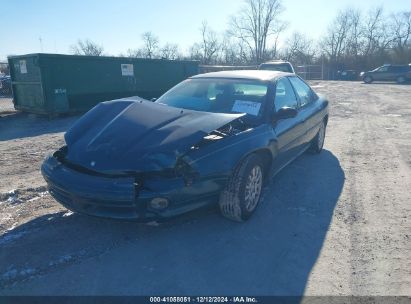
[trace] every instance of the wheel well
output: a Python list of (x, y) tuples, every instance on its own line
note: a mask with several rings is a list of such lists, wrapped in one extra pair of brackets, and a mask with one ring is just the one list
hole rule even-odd
[(271, 152), (267, 149), (263, 149), (259, 150), (252, 153), (258, 155), (261, 159), (264, 165), (264, 170), (265, 182), (268, 180), (269, 174), (271, 167), (273, 158)]
[(273, 159), (271, 152), (267, 149), (266, 148), (262, 148), (262, 149), (254, 151), (242, 157), (237, 163), (233, 170), (234, 173), (235, 169), (236, 168), (237, 168), (243, 163), (245, 159), (254, 154), (258, 156), (262, 161), (264, 165), (264, 170), (265, 178), (267, 178), (269, 174), (268, 174), (271, 168), (272, 163)]
[(324, 118), (325, 127), (326, 125), (327, 127), (329, 117), (327, 114)]

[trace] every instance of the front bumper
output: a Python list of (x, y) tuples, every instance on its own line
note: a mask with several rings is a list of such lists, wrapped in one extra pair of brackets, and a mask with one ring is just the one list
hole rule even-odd
[[(42, 173), (48, 185), (50, 194), (60, 203), (67, 208), (75, 212), (107, 218), (137, 220), (142, 222), (146, 222), (173, 217), (218, 201), (219, 195), (225, 185), (227, 177), (221, 176), (205, 179), (200, 179), (188, 187), (182, 178), (174, 178), (154, 177), (142, 181), (133, 176), (121, 177), (110, 177), (97, 174), (93, 175), (75, 170), (58, 161), (55, 157), (49, 156), (45, 160), (41, 168)], [(149, 204), (153, 198), (166, 198), (169, 202), (169, 206), (161, 211), (152, 209)]]

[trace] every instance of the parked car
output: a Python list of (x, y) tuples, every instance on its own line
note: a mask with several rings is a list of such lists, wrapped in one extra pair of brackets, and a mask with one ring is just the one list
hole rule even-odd
[(295, 73), (294, 69), (291, 63), (286, 61), (280, 60), (273, 60), (275, 61), (271, 61), (260, 64), (261, 65), (257, 68), (260, 70), (283, 71), (281, 72), (284, 72)]
[(358, 79), (358, 75), (356, 71), (354, 70), (344, 70), (342, 71), (338, 71), (337, 73), (337, 77), (339, 80), (352, 81), (356, 80)]
[(361, 73), (360, 76), (365, 83), (370, 83), (374, 81), (395, 81), (398, 83), (403, 83), (407, 81), (411, 80), (411, 65), (391, 65), (387, 64), (389, 65), (384, 65), (371, 71)]
[(328, 101), (320, 97), (299, 77), (289, 73), (255, 70), (251, 71), (224, 71), (194, 76), (177, 85), (154, 102), (135, 97), (101, 103), (87, 113), (72, 126), (65, 135), (66, 145), (45, 159), (41, 169), (51, 195), (62, 204), (73, 211), (101, 217), (147, 221), (159, 220), (181, 214), (206, 205), (218, 203), (222, 214), (228, 218), (237, 221), (247, 220), (257, 208), (264, 184), (275, 174), (305, 151), (322, 152), (328, 118)]
[(0, 77), (0, 96), (10, 96), (12, 92), (11, 79), (11, 77), (9, 76), (4, 76)]

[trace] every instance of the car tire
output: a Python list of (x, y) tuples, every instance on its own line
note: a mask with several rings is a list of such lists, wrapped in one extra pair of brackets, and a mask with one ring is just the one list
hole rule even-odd
[(220, 197), (219, 205), (221, 213), (224, 217), (234, 221), (241, 222), (248, 220), (252, 215), (256, 209), (261, 198), (263, 190), (264, 178), (265, 178), (264, 163), (257, 154), (252, 154), (239, 164), (232, 175)]
[(316, 136), (313, 139), (310, 146), (309, 151), (316, 154), (320, 154), (323, 149), (325, 139), (326, 131), (326, 123), (323, 121)]
[(406, 79), (404, 76), (401, 76), (397, 77), (396, 81), (398, 84), (402, 84), (405, 83)]
[(365, 76), (363, 79), (364, 82), (368, 84), (373, 82), (373, 78), (370, 76)]

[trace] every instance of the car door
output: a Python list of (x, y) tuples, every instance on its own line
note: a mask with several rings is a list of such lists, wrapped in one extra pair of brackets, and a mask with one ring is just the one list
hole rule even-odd
[(311, 140), (315, 137), (319, 130), (320, 125), (323, 121), (323, 116), (320, 111), (323, 109), (324, 105), (319, 98), (310, 87), (309, 85), (305, 83), (302, 79), (297, 76), (290, 76), (289, 79), (292, 85), (299, 100), (299, 116), (303, 123), (304, 133), (302, 137), (302, 145), (305, 149), (309, 145)]
[(388, 70), (389, 67), (387, 66), (382, 66), (376, 71), (372, 77), (375, 79), (373, 80), (379, 80), (381, 81), (388, 80), (389, 73)]
[[(299, 113), (295, 118), (283, 119), (275, 121), (273, 126), (277, 139), (276, 146), (277, 152), (277, 156), (274, 160), (274, 170), (278, 170), (280, 169), (299, 154), (301, 150), (302, 138), (304, 134), (303, 122)], [(277, 80), (274, 99), (273, 113), (284, 107), (298, 109), (299, 106), (297, 97), (287, 77), (284, 77)]]

